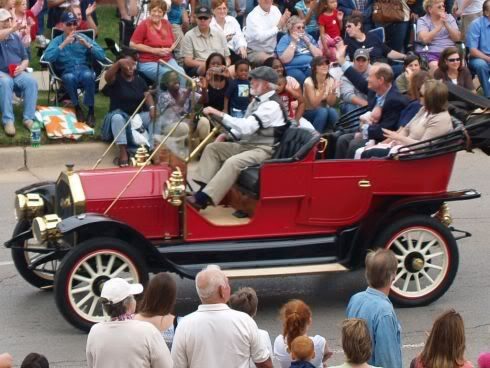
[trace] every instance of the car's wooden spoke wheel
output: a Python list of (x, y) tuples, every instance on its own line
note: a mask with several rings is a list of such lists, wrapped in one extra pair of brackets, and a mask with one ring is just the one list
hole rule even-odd
[(88, 331), (93, 324), (104, 320), (104, 313), (100, 298), (102, 288), (105, 282), (112, 278), (122, 278), (131, 283), (141, 283), (145, 284), (148, 279), (147, 267), (138, 250), (127, 243), (115, 238), (95, 238), (76, 245), (66, 256), (58, 269), (55, 280), (55, 295), (57, 306), (65, 318), (74, 326), (83, 330)]
[(393, 251), (398, 261), (397, 273), (390, 292), (390, 297), (398, 306), (415, 306), (426, 305), (436, 300), (444, 294), (454, 280), (458, 268), (459, 256), (456, 242), (450, 230), (435, 219), (428, 216), (412, 215), (395, 222), (382, 233), (376, 244)]

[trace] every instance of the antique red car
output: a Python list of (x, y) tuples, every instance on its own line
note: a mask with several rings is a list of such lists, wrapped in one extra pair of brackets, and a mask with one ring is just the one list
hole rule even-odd
[[(452, 228), (446, 202), (478, 198), (480, 194), (475, 190), (447, 191), (457, 150), (488, 146), (488, 115), (475, 115), (446, 136), (409, 146), (404, 152), (383, 159), (351, 160), (326, 159), (321, 153), (325, 144), (315, 132), (292, 127), (285, 133), (294, 145), (282, 142), (274, 157), (261, 165), (244, 170), (230, 194), (220, 205), (198, 212), (185, 201), (187, 162), (174, 157), (165, 165), (74, 171), (71, 166), (54, 182), (39, 183), (17, 190), (16, 206), (18, 222), (12, 239), (6, 242), (18, 271), (28, 283), (40, 288), (54, 288), (56, 303), (63, 316), (73, 325), (84, 330), (105, 317), (99, 299), (102, 284), (112, 277), (122, 277), (133, 282), (147, 282), (149, 273), (168, 271), (190, 279), (207, 264), (219, 264), (230, 278), (238, 278), (309, 274), (346, 271), (361, 267), (367, 250), (382, 247), (393, 250), (399, 262), (398, 273), (391, 290), (391, 299), (400, 306), (421, 306), (435, 301), (447, 291), (456, 276), (459, 261), (457, 239), (471, 235)], [(232, 214), (237, 208), (249, 216), (238, 218)]]

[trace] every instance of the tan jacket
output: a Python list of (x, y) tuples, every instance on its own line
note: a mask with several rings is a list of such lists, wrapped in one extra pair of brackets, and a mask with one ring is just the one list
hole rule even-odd
[(452, 130), (452, 122), (449, 113), (446, 111), (436, 114), (428, 114), (423, 106), (419, 111), (405, 127), (404, 129), (408, 132), (408, 137), (415, 140), (420, 141), (430, 139), (447, 133)]

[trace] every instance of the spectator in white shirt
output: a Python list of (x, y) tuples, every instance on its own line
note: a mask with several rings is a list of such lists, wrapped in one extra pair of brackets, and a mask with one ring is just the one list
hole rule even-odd
[(262, 64), (264, 60), (272, 56), (277, 44), (277, 34), (285, 25), (291, 14), (287, 9), (283, 15), (276, 6), (272, 4), (272, 0), (258, 0), (258, 4), (247, 17), (247, 24), (244, 32), (248, 45), (248, 58), (250, 62), (257, 65)]
[(455, 0), (453, 8), (453, 13), (456, 19), (457, 18), (461, 17), (461, 22), (460, 26), (462, 34), (460, 39), (464, 40), (468, 29), (470, 25), (474, 20), (482, 15), (482, 7), (484, 0)]
[(213, 17), (210, 25), (211, 29), (223, 32), (226, 38), (228, 47), (232, 52), (231, 57), (233, 62), (240, 58), (247, 59), (247, 43), (237, 20), (228, 14), (227, 0), (213, 0), (212, 5)]
[(266, 346), (261, 343), (257, 326), (253, 319), (245, 313), (230, 309), (226, 304), (230, 297), (230, 287), (226, 275), (217, 266), (211, 265), (196, 275), (196, 289), (202, 303), (196, 312), (192, 313), (181, 320), (175, 334), (172, 349), (172, 357), (175, 368), (231, 367), (236, 368), (248, 368), (250, 358), (258, 368), (272, 368), (271, 358)]

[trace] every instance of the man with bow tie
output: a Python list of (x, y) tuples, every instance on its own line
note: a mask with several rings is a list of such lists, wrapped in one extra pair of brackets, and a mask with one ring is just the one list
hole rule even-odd
[(212, 107), (206, 107), (203, 112), (222, 120), (223, 124), (230, 128), (236, 137), (240, 137), (238, 142), (216, 142), (208, 145), (203, 152), (194, 181), (200, 185), (201, 189), (188, 199), (191, 205), (200, 210), (206, 208), (208, 204), (218, 205), (235, 182), (243, 169), (249, 166), (258, 164), (271, 157), (274, 145), (280, 142), (283, 133), (289, 126), (287, 112), (275, 90), (278, 79), (277, 73), (271, 67), (261, 66), (250, 72), (251, 84), (250, 92), (255, 98), (248, 108), (243, 118), (235, 118)]

